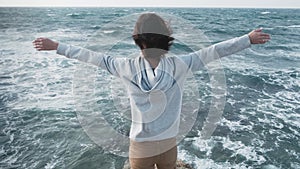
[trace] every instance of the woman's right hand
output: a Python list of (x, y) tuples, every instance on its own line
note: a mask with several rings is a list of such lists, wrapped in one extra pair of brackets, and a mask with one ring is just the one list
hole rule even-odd
[(53, 41), (47, 38), (43, 38), (41, 37), (36, 39), (32, 42), (34, 46), (34, 49), (35, 47), (38, 51), (47, 50), (57, 50), (58, 44), (58, 42)]

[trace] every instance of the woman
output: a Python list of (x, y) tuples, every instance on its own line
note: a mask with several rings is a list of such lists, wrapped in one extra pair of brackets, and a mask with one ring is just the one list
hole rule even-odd
[(115, 58), (100, 53), (96, 53), (82, 48), (56, 42), (46, 38), (38, 38), (33, 42), (34, 46), (37, 50), (57, 50), (58, 54), (96, 65), (106, 70), (111, 74), (120, 78), (125, 85), (128, 91), (130, 100), (132, 119), (130, 134), (130, 148), (129, 153), (130, 165), (132, 169), (153, 169), (155, 165), (160, 169), (167, 169), (176, 168), (177, 153), (176, 136), (178, 133), (182, 100), (182, 88), (187, 74), (190, 70), (195, 71), (200, 69), (213, 60), (235, 53), (251, 46), (251, 44), (265, 44), (270, 38), (269, 34), (263, 33), (261, 29), (252, 31), (248, 34), (210, 46), (210, 47), (180, 57), (170, 56), (166, 56), (174, 39), (171, 35), (172, 33), (165, 21), (159, 16), (154, 13), (145, 13), (140, 16), (136, 23), (132, 37), (136, 44), (141, 50), (141, 54), (134, 59), (122, 58)]

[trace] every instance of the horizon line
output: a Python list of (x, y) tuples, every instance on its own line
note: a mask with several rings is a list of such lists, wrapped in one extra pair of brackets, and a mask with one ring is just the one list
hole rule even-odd
[(69, 5), (71, 6), (61, 5), (53, 5), (55, 6), (43, 5), (38, 6), (30, 5), (22, 5), (24, 6), (19, 5), (15, 5), (1, 6), (0, 4), (0, 8), (11, 7), (17, 7), (24, 8), (28, 7), (37, 8), (44, 8), (42, 7), (49, 8), (62, 8), (66, 7), (75, 8), (229, 8), (236, 9), (240, 8), (249, 9), (300, 9), (300, 7), (259, 7), (235, 6), (195, 6), (161, 6), (157, 7), (151, 6), (89, 6), (91, 5), (84, 6), (80, 5), (76, 6)]

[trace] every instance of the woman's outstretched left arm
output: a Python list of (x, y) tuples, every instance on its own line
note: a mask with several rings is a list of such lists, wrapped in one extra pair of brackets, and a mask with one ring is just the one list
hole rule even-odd
[(196, 71), (202, 68), (209, 63), (215, 60), (238, 52), (247, 48), (251, 46), (251, 44), (263, 44), (269, 41), (270, 39), (270, 35), (266, 33), (262, 32), (262, 29), (256, 29), (245, 35), (221, 42), (195, 52), (194, 52), (182, 57), (183, 60), (192, 71)]

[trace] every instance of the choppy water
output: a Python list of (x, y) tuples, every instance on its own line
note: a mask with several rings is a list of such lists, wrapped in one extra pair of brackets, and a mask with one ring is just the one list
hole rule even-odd
[[(193, 129), (179, 146), (179, 158), (191, 163), (195, 168), (263, 168), (267, 169), (280, 168), (300, 168), (300, 63), (300, 9), (184, 9), (98, 8), (0, 8), (0, 119), (0, 168), (43, 168), (47, 169), (56, 168), (121, 168), (126, 159), (107, 152), (92, 142), (83, 130), (77, 119), (72, 90), (73, 79), (76, 68), (80, 64), (75, 61), (58, 56), (53, 52), (36, 52), (32, 47), (31, 41), (37, 37), (44, 36), (75, 45), (87, 46), (87, 42), (104, 25), (126, 15), (148, 11), (157, 11), (184, 18), (203, 31), (212, 43), (224, 40), (247, 33), (254, 28), (263, 27), (267, 33), (272, 34), (272, 39), (267, 45), (257, 46), (221, 60), (226, 74), (227, 90), (227, 100), (222, 118), (216, 130), (210, 139), (204, 140), (199, 138), (201, 124), (196, 123)], [(199, 117), (207, 112), (209, 108), (207, 102), (210, 95), (207, 85), (207, 76), (205, 70), (195, 73), (201, 85)], [(135, 50), (124, 44), (117, 48), (129, 53)], [(105, 94), (98, 96), (103, 100), (109, 102), (109, 91), (101, 91)], [(100, 46), (109, 46), (110, 39), (105, 39)], [(127, 27), (119, 26), (116, 31), (126, 31)], [(191, 43), (198, 43), (198, 39), (191, 39)], [(112, 30), (106, 30), (107, 34), (116, 33)], [(180, 35), (174, 38), (183, 39), (185, 35)]]

